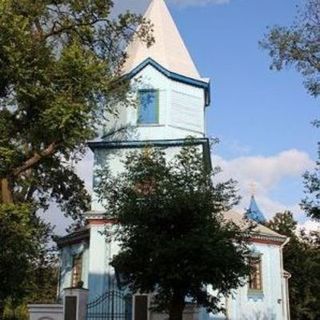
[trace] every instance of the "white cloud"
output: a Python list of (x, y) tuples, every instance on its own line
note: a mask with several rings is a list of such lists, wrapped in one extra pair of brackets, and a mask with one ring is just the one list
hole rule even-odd
[(320, 232), (320, 222), (317, 222), (313, 220), (307, 220), (307, 221), (299, 225), (300, 230), (301, 229), (303, 229), (307, 232), (313, 231), (317, 231)]
[[(238, 157), (230, 160), (226, 160), (218, 156), (213, 155), (213, 166), (219, 166), (224, 170), (218, 177), (222, 180), (232, 178), (238, 181), (239, 191), (243, 199), (239, 206), (239, 210), (244, 210), (248, 205), (252, 190), (252, 185), (255, 184), (255, 194), (259, 205), (268, 218), (277, 212), (281, 212), (285, 210), (289, 210), (293, 212), (297, 220), (304, 220), (305, 216), (301, 214), (299, 203), (300, 199), (296, 199), (294, 203), (286, 203), (273, 199), (270, 194), (277, 186), (281, 182), (289, 178), (295, 178), (299, 181), (302, 180), (301, 176), (306, 170), (314, 167), (314, 161), (312, 161), (307, 153), (294, 149), (284, 151), (272, 156), (254, 156)], [(86, 155), (77, 165), (76, 170), (77, 174), (84, 180), (87, 190), (92, 194), (93, 157), (93, 153), (89, 149)]]
[(221, 166), (224, 170), (224, 175), (237, 179), (241, 184), (247, 188), (253, 183), (257, 184), (258, 191), (264, 192), (269, 190), (285, 177), (294, 176), (292, 177), (300, 176), (305, 170), (313, 167), (314, 163), (306, 153), (295, 149), (284, 151), (276, 155), (267, 157), (265, 156), (256, 156), (240, 157), (230, 160), (225, 160), (218, 156), (213, 156), (213, 165)]
[[(314, 164), (307, 153), (294, 149), (284, 151), (272, 156), (254, 156), (240, 157), (230, 160), (226, 160), (218, 156), (213, 156), (213, 165), (222, 167), (223, 171), (219, 179), (227, 179), (232, 178), (238, 181), (239, 190), (243, 200), (239, 207), (242, 211), (248, 205), (250, 194), (254, 191), (259, 204), (261, 208), (268, 218), (278, 211), (290, 210), (297, 215), (302, 213), (298, 204), (301, 199), (297, 199), (292, 203), (283, 203), (271, 197), (271, 192), (278, 186), (280, 182), (284, 181), (289, 178), (297, 178), (299, 182), (302, 180), (301, 175), (308, 169), (312, 168)], [(295, 217), (300, 220), (299, 216)], [(254, 185), (254, 190), (252, 190)]]
[[(284, 203), (273, 198), (271, 193), (279, 184), (287, 179), (297, 178), (298, 182), (302, 180), (301, 176), (305, 170), (313, 168), (314, 164), (307, 153), (294, 149), (284, 151), (272, 156), (253, 156), (239, 157), (229, 160), (224, 159), (219, 156), (213, 155), (213, 165), (222, 167), (223, 171), (218, 177), (222, 180), (232, 178), (238, 181), (239, 191), (243, 199), (237, 209), (243, 211), (248, 205), (252, 190), (252, 182), (256, 187), (255, 195), (258, 203), (261, 209), (265, 214), (269, 218), (277, 212), (283, 212), (285, 209), (294, 212), (296, 220), (301, 221), (300, 226), (308, 230), (315, 230), (320, 224), (306, 219), (305, 215), (301, 211), (299, 205), (300, 198), (290, 203)], [(91, 194), (92, 192), (93, 154), (89, 150), (85, 157), (76, 165), (76, 172), (85, 182), (86, 187)], [(47, 213), (47, 218), (57, 226), (56, 231), (61, 234), (69, 222), (60, 215), (57, 217), (57, 209), (54, 205)]]

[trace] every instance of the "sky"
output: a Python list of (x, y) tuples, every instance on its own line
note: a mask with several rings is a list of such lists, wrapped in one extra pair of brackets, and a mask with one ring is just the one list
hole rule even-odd
[[(237, 210), (243, 210), (248, 207), (250, 195), (254, 193), (259, 206), (268, 219), (278, 211), (291, 210), (301, 225), (308, 228), (316, 228), (317, 224), (306, 217), (299, 207), (299, 203), (303, 197), (302, 173), (311, 170), (315, 164), (319, 132), (310, 123), (319, 116), (319, 101), (309, 96), (302, 84), (302, 77), (295, 71), (290, 69), (279, 72), (269, 70), (270, 60), (267, 52), (261, 49), (258, 44), (271, 25), (291, 25), (296, 13), (296, 6), (302, 3), (301, 0), (168, 0), (166, 1), (183, 38), (202, 76), (211, 79), (212, 102), (206, 113), (207, 136), (219, 138), (220, 142), (212, 151), (213, 164), (221, 166), (223, 170), (220, 178), (233, 178), (239, 181), (239, 191), (243, 198)], [(115, 13), (121, 12), (127, 9), (141, 13), (146, 9), (150, 0), (116, 0)], [(79, 166), (78, 171), (90, 188), (91, 178), (88, 168), (92, 167), (92, 157), (90, 153)]]

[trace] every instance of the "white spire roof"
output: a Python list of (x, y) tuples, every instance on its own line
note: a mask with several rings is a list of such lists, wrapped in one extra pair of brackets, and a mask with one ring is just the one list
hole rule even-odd
[(147, 48), (145, 44), (138, 39), (135, 39), (129, 46), (127, 50), (128, 58), (124, 67), (124, 72), (128, 73), (148, 58), (151, 58), (168, 70), (182, 75), (196, 79), (201, 79), (198, 71), (185, 45), (169, 11), (164, 1), (165, 0), (152, 0), (144, 16), (145, 18), (150, 20), (153, 25), (153, 35), (155, 39), (155, 43), (151, 47)]

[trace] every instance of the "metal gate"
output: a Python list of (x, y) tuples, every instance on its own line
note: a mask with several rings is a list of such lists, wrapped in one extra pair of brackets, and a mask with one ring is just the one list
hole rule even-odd
[(116, 290), (110, 290), (105, 293), (95, 300), (87, 304), (87, 320), (132, 320), (132, 295), (126, 294), (124, 292)]

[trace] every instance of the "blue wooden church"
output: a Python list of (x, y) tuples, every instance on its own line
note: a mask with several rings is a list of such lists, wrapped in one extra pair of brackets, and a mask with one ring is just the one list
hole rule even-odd
[[(211, 167), (209, 141), (205, 132), (205, 113), (210, 104), (210, 81), (200, 75), (183, 41), (164, 0), (153, 0), (144, 16), (153, 23), (155, 44), (149, 48), (135, 39), (128, 48), (128, 59), (122, 71), (131, 78), (139, 106), (126, 108), (119, 106), (119, 115), (109, 121), (101, 131), (100, 138), (90, 142), (89, 146), (94, 154), (94, 171), (107, 164), (114, 174), (123, 171), (122, 162), (128, 151), (142, 149), (146, 144), (163, 148), (168, 159), (177, 152), (188, 136), (194, 136), (194, 144), (202, 150), (206, 166)], [(166, 315), (152, 313), (148, 307), (153, 295), (138, 295), (132, 296), (127, 292), (121, 292), (117, 275), (109, 263), (112, 256), (118, 252), (120, 246), (114, 241), (107, 241), (101, 233), (108, 223), (106, 213), (94, 193), (91, 211), (84, 213), (86, 227), (79, 231), (61, 238), (58, 242), (61, 252), (61, 265), (59, 293), (62, 298), (64, 288), (77, 286), (80, 280), (89, 291), (88, 319), (147, 320), (166, 320)], [(285, 320), (289, 319), (287, 275), (283, 268), (282, 250), (288, 239), (263, 226), (264, 216), (258, 208), (253, 197), (250, 207), (246, 213), (247, 217), (258, 222), (252, 241), (253, 272), (246, 286), (236, 289), (232, 296), (223, 298), (221, 302), (227, 310), (227, 315), (214, 315), (192, 305), (186, 308), (184, 319), (202, 320), (217, 319), (247, 320), (262, 319)], [(121, 309), (115, 318), (111, 318), (109, 307), (100, 307), (109, 298), (115, 299), (122, 298)], [(243, 213), (227, 212), (225, 217), (241, 225), (243, 217)], [(100, 308), (100, 318), (94, 313)]]

